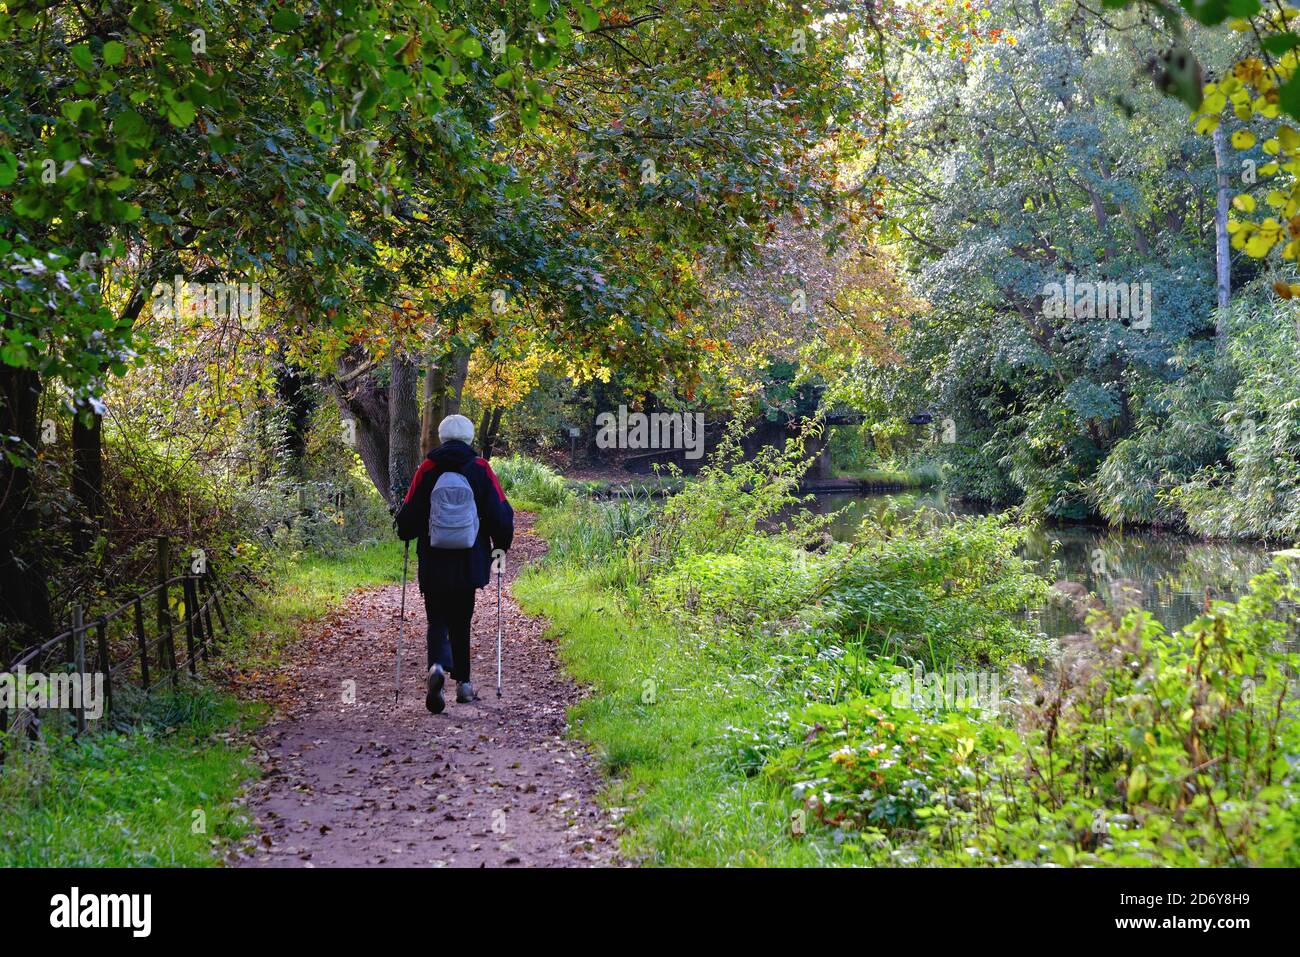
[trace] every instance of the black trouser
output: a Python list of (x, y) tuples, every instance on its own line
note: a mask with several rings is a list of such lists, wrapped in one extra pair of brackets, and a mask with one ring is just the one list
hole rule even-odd
[(427, 635), (427, 669), (438, 663), (457, 681), (470, 681), (470, 629), (475, 600), (475, 587), (436, 590), (425, 593), (424, 598), (428, 626)]

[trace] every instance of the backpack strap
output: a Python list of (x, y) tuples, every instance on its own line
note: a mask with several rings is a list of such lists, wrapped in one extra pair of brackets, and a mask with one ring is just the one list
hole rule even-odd
[(408, 504), (412, 499), (423, 478), (432, 471), (436, 471), (435, 464), (427, 457), (422, 460), (413, 477), (403, 500), (403, 504)]

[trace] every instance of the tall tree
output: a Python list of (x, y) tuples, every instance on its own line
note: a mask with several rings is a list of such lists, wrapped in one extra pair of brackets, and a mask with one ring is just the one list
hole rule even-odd
[(1217, 297), (1216, 340), (1219, 351), (1223, 350), (1226, 344), (1228, 315), (1231, 287), (1230, 275), (1231, 271), (1228, 226), (1229, 202), (1229, 179), (1226, 136), (1222, 125), (1215, 128), (1212, 134), (1214, 150), (1216, 178), (1214, 228), (1215, 248), (1215, 268)]
[[(1089, 484), (1110, 450), (1134, 428), (1133, 407), (1144, 405), (1177, 370), (1171, 357), (1213, 344), (1214, 248), (1189, 212), (1215, 194), (1212, 144), (1192, 133), (1186, 106), (1134, 77), (1168, 40), (1133, 14), (1117, 13), (1113, 27), (1063, 0), (1036, 8), (994, 0), (983, 28), (1007, 40), (962, 59), (936, 55), (907, 58), (900, 78), (905, 91), (885, 163), (891, 217), (881, 235), (902, 241), (931, 310), (905, 339), (908, 364), (928, 371), (927, 398), (954, 420), (957, 441), (949, 447), (969, 495), (1027, 502), (1040, 511), (1078, 518), (1092, 511)], [(1188, 39), (1211, 65), (1229, 62), (1229, 40), (1195, 31)], [(1054, 289), (1061, 299), (1069, 289), (1069, 309), (1052, 309)]]
[(399, 504), (420, 461), (422, 450), (420, 446), (420, 424), (418, 402), (418, 367), (415, 361), (404, 353), (397, 353), (391, 358), (389, 384), (389, 438), (388, 442), (389, 504)]

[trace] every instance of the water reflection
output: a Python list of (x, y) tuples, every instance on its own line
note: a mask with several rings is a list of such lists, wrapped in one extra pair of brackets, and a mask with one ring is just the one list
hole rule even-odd
[[(1047, 524), (1033, 530), (1024, 550), (1053, 580), (1078, 583), (1097, 595), (1108, 607), (1114, 607), (1128, 589), (1137, 588), (1144, 606), (1171, 631), (1181, 627), (1201, 613), (1208, 599), (1233, 599), (1243, 592), (1249, 579), (1269, 566), (1270, 556), (1266, 546), (1239, 542), (1210, 542), (1170, 532), (1123, 530), (1081, 525)], [(905, 516), (921, 511), (941, 521), (952, 515), (980, 513), (937, 492), (914, 492), (882, 495), (832, 494), (818, 496), (814, 511), (826, 513), (842, 510), (829, 529), (840, 540), (849, 540), (865, 517), (888, 522), (890, 514)], [(1052, 605), (1036, 612), (1045, 634), (1056, 638), (1078, 628), (1078, 622), (1065, 605)]]

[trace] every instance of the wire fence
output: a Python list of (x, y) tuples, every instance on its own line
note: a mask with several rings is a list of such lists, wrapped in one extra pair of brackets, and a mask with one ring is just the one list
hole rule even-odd
[(73, 606), (69, 629), (24, 651), (4, 668), (3, 679), (11, 684), (0, 704), (0, 761), (4, 759), (6, 737), (39, 738), (44, 716), (51, 711), (71, 712), (77, 734), (86, 733), (90, 720), (103, 720), (113, 713), (115, 691), (120, 695), (129, 687), (148, 695), (165, 685), (175, 690), (184, 674), (197, 679), (200, 668), (220, 653), (216, 624), (229, 638), (231, 613), (237, 603), (252, 604), (246, 587), (255, 583), (249, 571), (236, 568), (221, 575), (207, 556), (180, 574), (172, 574), (169, 539), (165, 536), (157, 537), (156, 584), (108, 612), (86, 620), (81, 605)]

